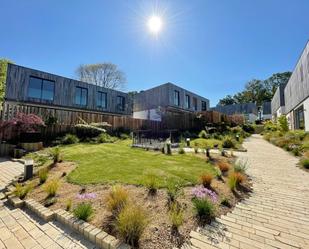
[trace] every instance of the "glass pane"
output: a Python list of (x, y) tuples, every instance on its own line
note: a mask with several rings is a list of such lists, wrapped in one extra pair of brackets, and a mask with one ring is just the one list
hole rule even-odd
[(47, 80), (43, 80), (42, 93), (42, 99), (47, 100), (48, 100), (52, 101), (54, 97), (54, 82), (52, 81)]
[(88, 93), (87, 89), (83, 88), (82, 87), (81, 98), (81, 105), (86, 106), (87, 104), (87, 93)]
[(42, 80), (37, 78), (31, 77), (30, 78), (28, 90), (28, 97), (32, 98), (36, 98), (40, 99), (41, 98), (41, 94)]
[(102, 106), (103, 108), (107, 108), (107, 94), (106, 93), (102, 93)]
[(81, 88), (77, 87), (75, 89), (75, 104), (76, 104), (80, 105), (81, 103)]
[(98, 92), (97, 95), (97, 106), (102, 108), (106, 108), (107, 106), (107, 94), (103, 92)]

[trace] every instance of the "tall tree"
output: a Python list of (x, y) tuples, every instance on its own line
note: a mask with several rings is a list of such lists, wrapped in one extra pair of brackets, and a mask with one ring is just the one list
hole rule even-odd
[(233, 97), (229, 95), (219, 101), (219, 105), (224, 105), (238, 103), (244, 103), (253, 102), (258, 104), (256, 105), (260, 105), (266, 101), (271, 101), (272, 98), (277, 88), (281, 84), (286, 84), (288, 81), (292, 73), (290, 72), (284, 72), (282, 73), (276, 73), (271, 76), (265, 80), (254, 79), (246, 83), (245, 88), (242, 92), (236, 93)]
[(117, 90), (123, 89), (126, 83), (126, 79), (125, 75), (122, 71), (118, 69), (117, 65), (110, 63), (96, 63), (98, 64), (93, 64), (81, 65), (77, 68), (76, 73), (79, 80), (99, 86), (112, 89), (119, 89)]
[(1, 58), (0, 61), (0, 109), (2, 108), (2, 104), (4, 100), (5, 91), (5, 87), (7, 72), (7, 67), (8, 63), (13, 63), (9, 60), (4, 58)]

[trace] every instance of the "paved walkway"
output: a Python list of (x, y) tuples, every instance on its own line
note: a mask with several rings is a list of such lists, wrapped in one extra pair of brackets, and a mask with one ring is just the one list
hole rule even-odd
[[(86, 240), (79, 235), (55, 221), (51, 222), (46, 222), (27, 210), (17, 208), (17, 209), (12, 208), (0, 201), (0, 249), (39, 249), (46, 248), (50, 249), (67, 248), (72, 248), (76, 249), (85, 248), (96, 248), (94, 244)], [(4, 160), (6, 159), (0, 159), (0, 188), (4, 189), (7, 184), (16, 176), (23, 172), (23, 165), (15, 162)]]
[(254, 135), (244, 143), (244, 147), (248, 149), (248, 153), (238, 153), (239, 156), (248, 160), (249, 165), (248, 174), (253, 178), (253, 192), (250, 198), (241, 202), (234, 208), (232, 212), (217, 219), (210, 225), (191, 232), (191, 240), (192, 246), (184, 246), (184, 248), (199, 248), (203, 249), (212, 248), (225, 248), (229, 249), (240, 248), (278, 248), (282, 249), (289, 248), (309, 248), (309, 174), (296, 167), (298, 159), (281, 149), (263, 140), (261, 136)]
[(17, 162), (10, 161), (9, 159), (5, 158), (0, 158), (0, 192), (17, 176), (18, 176), (23, 173), (24, 169), (24, 167), (21, 163)]

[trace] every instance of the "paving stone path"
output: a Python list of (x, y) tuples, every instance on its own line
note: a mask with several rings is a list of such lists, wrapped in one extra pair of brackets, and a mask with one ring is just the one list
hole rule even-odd
[[(70, 229), (63, 226), (56, 221), (46, 222), (41, 219), (26, 209), (13, 208), (6, 204), (4, 199), (0, 203), (0, 249), (41, 249), (46, 248), (50, 249), (67, 248), (75, 248), (73, 249), (88, 248), (92, 249), (96, 248), (94, 244), (83, 238), (81, 236)], [(0, 159), (0, 186), (3, 190), (9, 182), (16, 176), (23, 172), (23, 165), (18, 163), (3, 159)]]
[(297, 168), (298, 159), (281, 149), (267, 142), (260, 135), (254, 135), (243, 144), (249, 151), (245, 153), (236, 153), (243, 160), (248, 160), (249, 165), (248, 174), (252, 177), (253, 183), (253, 192), (250, 197), (237, 205), (232, 212), (217, 219), (209, 225), (191, 232), (190, 237), (190, 241), (192, 245), (186, 245), (182, 247), (185, 249), (194, 249), (199, 248), (204, 249), (225, 248), (229, 249), (240, 248), (256, 249), (257, 248), (278, 248), (282, 249), (289, 248), (309, 248), (309, 173)]
[(23, 173), (24, 168), (22, 164), (18, 162), (14, 162), (6, 158), (0, 158), (0, 192), (17, 176), (18, 176)]

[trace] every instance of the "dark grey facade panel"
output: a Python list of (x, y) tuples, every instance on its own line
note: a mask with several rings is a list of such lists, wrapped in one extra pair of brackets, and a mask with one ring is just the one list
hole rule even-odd
[(284, 91), (285, 103), (286, 113), (290, 112), (309, 96), (309, 42), (307, 42), (306, 46), (303, 51), (298, 62), (286, 86)]
[[(105, 88), (79, 81), (48, 73), (16, 65), (9, 64), (7, 73), (6, 90), (5, 99), (20, 102), (28, 102), (46, 105), (61, 106), (65, 107), (78, 108), (112, 113), (127, 114), (132, 114), (130, 99), (127, 93)], [(29, 97), (29, 84), (31, 78), (35, 78), (54, 82), (54, 91), (53, 100), (49, 100), (37, 98)], [(77, 91), (85, 93), (85, 91), (81, 91), (81, 89), (87, 89), (87, 96), (86, 105), (78, 105), (76, 101)], [(99, 107), (97, 101), (97, 92), (102, 92), (106, 93), (107, 98), (107, 102), (106, 108)], [(117, 105), (117, 96), (121, 96), (125, 98), (125, 108), (123, 112)]]
[(284, 90), (286, 86), (286, 84), (283, 84), (279, 85), (272, 99), (271, 104), (271, 110), (272, 114), (275, 114), (277, 110), (281, 107), (285, 106), (285, 103)]
[(256, 116), (258, 112), (257, 107), (255, 103), (246, 103), (242, 104), (235, 104), (222, 106), (220, 105), (215, 106), (217, 107), (212, 108), (212, 110), (220, 112), (228, 115), (239, 114), (256, 114)]
[[(171, 83), (167, 83), (141, 92), (135, 95), (134, 102), (134, 110), (135, 112), (144, 110), (155, 109), (159, 107), (164, 107), (162, 108), (170, 107), (179, 108), (177, 109), (188, 111), (202, 111), (202, 101), (205, 102), (206, 108), (208, 111), (209, 107), (209, 100), (207, 99)], [(186, 96), (188, 96), (190, 100), (190, 108), (186, 108)], [(177, 91), (178, 100), (179, 100), (178, 106), (175, 101), (175, 91)], [(196, 99), (196, 110), (195, 110), (194, 105)]]
[(265, 115), (267, 115), (272, 113), (271, 110), (271, 102), (263, 102), (262, 108), (264, 116)]

